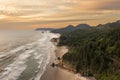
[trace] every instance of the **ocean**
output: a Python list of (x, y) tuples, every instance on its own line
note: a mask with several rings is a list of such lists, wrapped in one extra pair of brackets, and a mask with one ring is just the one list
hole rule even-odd
[(49, 41), (53, 38), (58, 36), (54, 34), (49, 32), (48, 31), (43, 33), (40, 31), (36, 31), (18, 30), (14, 30), (12, 31), (0, 31), (0, 80), (40, 80), (40, 79), (42, 75), (46, 69), (46, 67), (48, 64), (50, 60), (51, 54), (51, 52), (55, 49), (53, 44)]

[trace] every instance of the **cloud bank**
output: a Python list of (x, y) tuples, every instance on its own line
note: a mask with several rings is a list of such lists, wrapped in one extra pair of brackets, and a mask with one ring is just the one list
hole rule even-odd
[[(0, 27), (6, 27), (13, 26), (17, 28), (17, 26), (31, 26), (38, 25), (38, 27), (40, 26), (47, 25), (49, 28), (49, 24), (54, 27), (62, 27), (66, 25), (71, 23), (77, 25), (75, 24), (82, 23), (88, 23), (92, 25), (95, 25), (99, 23), (103, 23), (120, 19), (120, 4), (119, 6), (120, 0), (0, 0)], [(34, 28), (33, 26), (32, 28)]]

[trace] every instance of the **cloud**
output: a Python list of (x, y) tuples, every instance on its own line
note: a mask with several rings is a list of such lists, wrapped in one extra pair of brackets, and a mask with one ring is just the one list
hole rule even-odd
[[(86, 22), (89, 18), (92, 22), (92, 19), (97, 19), (95, 20), (104, 19), (110, 17), (116, 19), (120, 18), (120, 4), (119, 6), (120, 1), (118, 0), (19, 0), (21, 1), (15, 0), (0, 0), (0, 21), (5, 23), (6, 21), (6, 25), (10, 23), (7, 22), (11, 22), (15, 23), (16, 27), (17, 25), (26, 25), (26, 21), (27, 22), (30, 24), (31, 24), (35, 22), (39, 24), (39, 22), (42, 23), (47, 24), (51, 23), (55, 23), (62, 22), (60, 23), (75, 22), (80, 22), (80, 20), (85, 20)], [(2, 26), (4, 26), (3, 24)], [(116, 15), (118, 16), (115, 16)], [(16, 23), (17, 22), (19, 23)], [(21, 21), (21, 24), (20, 23)]]
[[(76, 23), (81, 21), (91, 21), (91, 20), (96, 20), (96, 19), (68, 19), (68, 20), (66, 19), (66, 20), (63, 19), (63, 20), (41, 20), (41, 21), (32, 21), (32, 22), (0, 22), (1, 27), (2, 27), (6, 29), (6, 28), (9, 28), (10, 29), (10, 28), (15, 28), (15, 27), (20, 29), (24, 27), (28, 28), (28, 27), (31, 28), (32, 25), (32, 28), (35, 28), (35, 27), (44, 27), (43, 25), (46, 25), (46, 27), (49, 27), (50, 26), (50, 24), (52, 24), (51, 27), (63, 27), (63, 24), (64, 24), (64, 27), (66, 23), (72, 24), (72, 23)], [(60, 24), (58, 25), (58, 24)], [(6, 23), (6, 24), (5, 23)], [(57, 24), (57, 25), (56, 24)], [(62, 24), (62, 25), (61, 25)], [(56, 26), (55, 25), (56, 25)], [(33, 27), (34, 26), (34, 27)], [(24, 29), (25, 29), (25, 28)]]
[(3, 19), (7, 16), (4, 15), (0, 15), (0, 19)]
[(101, 2), (100, 1), (101, 5), (99, 3), (99, 7), (98, 5), (97, 9), (108, 10), (120, 10), (120, 0), (112, 0), (108, 1), (109, 0)]

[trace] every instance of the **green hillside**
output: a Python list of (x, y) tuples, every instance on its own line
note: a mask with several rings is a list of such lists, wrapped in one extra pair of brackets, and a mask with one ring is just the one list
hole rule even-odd
[(69, 50), (69, 52), (64, 55), (63, 58), (63, 62), (71, 66), (71, 67), (76, 69), (76, 72), (80, 73), (85, 76), (93, 76), (98, 80), (120, 80), (120, 28), (119, 26), (114, 28), (108, 29), (104, 29), (106, 28), (100, 29), (95, 28), (87, 29), (79, 29), (66, 34), (62, 34), (61, 38), (60, 36), (60, 41), (58, 45), (64, 45), (68, 46)]

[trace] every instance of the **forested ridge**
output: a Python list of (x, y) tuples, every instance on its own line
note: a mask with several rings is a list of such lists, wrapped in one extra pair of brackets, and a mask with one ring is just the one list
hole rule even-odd
[(93, 76), (97, 79), (95, 80), (120, 80), (120, 25), (116, 25), (119, 27), (113, 27), (109, 29), (104, 29), (106, 28), (100, 29), (95, 28), (85, 29), (80, 29), (67, 33), (61, 35), (59, 44), (58, 44), (59, 46), (64, 45), (68, 46), (69, 50), (63, 57), (63, 62), (69, 65), (76, 70), (77, 73), (80, 73), (85, 76)]

